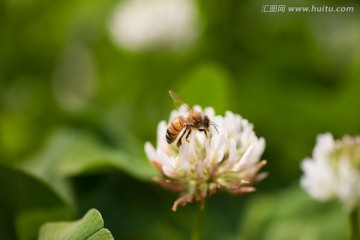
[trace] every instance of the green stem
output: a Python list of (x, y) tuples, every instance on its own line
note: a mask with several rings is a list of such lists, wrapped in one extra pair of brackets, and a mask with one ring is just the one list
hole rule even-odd
[(351, 240), (358, 240), (360, 239), (359, 222), (359, 207), (357, 207), (350, 213), (350, 217), (351, 233)]
[(203, 200), (204, 201), (200, 201), (198, 213), (196, 219), (195, 227), (192, 236), (191, 240), (202, 240), (203, 238), (203, 225), (205, 217), (205, 201)]

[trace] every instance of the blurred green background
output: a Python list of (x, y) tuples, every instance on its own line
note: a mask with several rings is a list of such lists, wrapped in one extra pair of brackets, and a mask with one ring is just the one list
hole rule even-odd
[[(167, 118), (174, 106), (167, 90), (172, 89), (192, 105), (213, 106), (219, 115), (229, 110), (239, 114), (254, 124), (257, 135), (265, 138), (267, 146), (263, 158), (269, 161), (263, 171), (269, 172), (269, 177), (259, 184), (256, 193), (235, 197), (222, 192), (208, 199), (204, 232), (204, 239), (345, 239), (349, 237), (346, 213), (338, 202), (318, 203), (310, 199), (299, 187), (300, 161), (311, 154), (317, 134), (328, 131), (338, 138), (345, 134), (358, 134), (360, 130), (360, 5), (358, 1), (240, 1), (236, 0), (214, 1), (196, 0), (199, 13), (200, 33), (196, 41), (189, 47), (175, 51), (164, 48), (135, 51), (120, 47), (111, 40), (108, 24), (119, 0), (70, 0), (57, 1), (35, 0), (2, 0), (0, 7), (0, 239), (36, 239), (40, 225), (49, 221), (69, 221), (80, 217), (92, 207), (99, 210), (115, 239), (189, 239), (194, 227), (198, 206), (194, 204), (181, 207), (175, 213), (170, 210), (177, 195), (166, 191), (152, 182), (151, 177), (157, 174), (146, 158), (143, 145), (148, 140), (155, 144), (157, 123)], [(348, 6), (354, 7), (354, 13), (261, 13), (263, 4)]]

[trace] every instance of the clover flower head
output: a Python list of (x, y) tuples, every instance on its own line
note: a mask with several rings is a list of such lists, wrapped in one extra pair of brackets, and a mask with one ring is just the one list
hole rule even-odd
[(302, 187), (309, 195), (318, 200), (327, 200), (336, 198), (340, 200), (348, 211), (352, 211), (358, 204), (360, 197), (360, 136), (345, 136), (339, 140), (334, 140), (333, 136), (329, 133), (318, 135), (315, 148), (314, 148), (312, 158), (305, 158), (301, 164), (301, 167), (304, 173), (300, 182)]
[[(213, 123), (216, 124), (217, 131), (211, 127), (207, 138), (202, 131), (192, 131), (188, 140), (183, 141), (179, 147), (176, 146), (176, 141), (169, 145), (165, 139), (168, 124), (163, 120), (158, 124), (157, 135), (157, 145), (155, 149), (149, 141), (145, 145), (145, 151), (150, 162), (161, 172), (162, 178), (154, 178), (154, 181), (161, 184), (164, 188), (181, 193), (179, 197), (175, 202), (172, 209), (176, 211), (178, 205), (184, 205), (190, 202), (198, 201), (202, 202), (208, 195), (213, 195), (220, 189), (225, 189), (234, 194), (241, 194), (254, 191), (255, 189), (252, 185), (266, 177), (266, 173), (257, 173), (266, 164), (265, 160), (259, 161), (260, 157), (265, 149), (265, 140), (256, 136), (253, 130), (253, 125), (239, 115), (227, 111), (225, 116), (215, 115), (214, 108), (205, 108), (203, 111), (199, 106), (195, 106), (194, 110), (202, 113), (208, 116)], [(170, 121), (175, 117), (181, 114), (179, 111), (173, 111), (170, 116)]]
[(176, 50), (188, 45), (194, 41), (199, 34), (199, 26), (198, 11), (193, 0), (127, 0), (121, 2), (116, 8), (110, 22), (109, 29), (111, 37), (117, 45), (131, 51), (135, 51), (149, 49), (163, 49)]

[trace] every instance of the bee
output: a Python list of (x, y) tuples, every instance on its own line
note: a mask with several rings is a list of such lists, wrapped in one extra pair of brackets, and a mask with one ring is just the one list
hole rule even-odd
[(192, 130), (198, 130), (204, 133), (207, 139), (210, 125), (214, 126), (214, 127), (218, 133), (215, 123), (210, 121), (209, 117), (200, 112), (192, 110), (185, 101), (180, 98), (176, 93), (170, 90), (169, 93), (175, 103), (180, 105), (180, 107), (184, 108), (188, 115), (187, 117), (181, 116), (176, 117), (170, 122), (168, 126), (166, 135), (166, 139), (169, 144), (173, 143), (181, 132), (182, 133), (176, 144), (179, 148), (182, 143), (182, 137), (186, 134), (185, 138), (187, 142)]

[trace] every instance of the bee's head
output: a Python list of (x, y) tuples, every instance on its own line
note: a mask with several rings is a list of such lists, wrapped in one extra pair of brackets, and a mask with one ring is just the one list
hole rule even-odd
[(211, 124), (215, 129), (218, 134), (219, 132), (217, 128), (217, 125), (213, 122), (211, 122), (209, 118), (207, 117), (209, 116), (205, 116), (204, 119), (204, 126), (208, 129)]
[(204, 122), (203, 123), (206, 128), (209, 128), (210, 124), (210, 118), (209, 120), (208, 116), (204, 116)]

